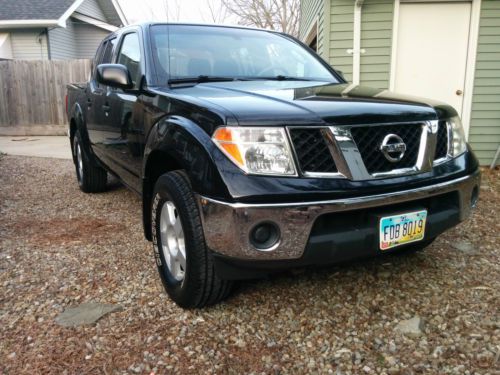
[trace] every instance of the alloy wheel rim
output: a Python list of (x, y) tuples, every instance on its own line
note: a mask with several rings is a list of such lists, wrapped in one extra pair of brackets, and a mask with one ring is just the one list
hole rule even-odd
[(186, 264), (185, 239), (181, 221), (176, 206), (170, 201), (166, 201), (163, 206), (160, 215), (160, 226), (161, 248), (165, 262), (170, 273), (178, 281), (184, 280)]

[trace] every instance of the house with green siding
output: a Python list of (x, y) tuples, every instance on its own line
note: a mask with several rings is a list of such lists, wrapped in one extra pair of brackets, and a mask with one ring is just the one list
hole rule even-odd
[(300, 39), (317, 51), (322, 57), (343, 74), (348, 81), (357, 84), (440, 100), (453, 106), (461, 116), (469, 142), (483, 165), (491, 164), (500, 144), (500, 1), (494, 0), (301, 0)]

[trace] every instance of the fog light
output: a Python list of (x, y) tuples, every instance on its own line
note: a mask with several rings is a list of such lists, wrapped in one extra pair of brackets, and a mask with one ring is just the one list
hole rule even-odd
[(280, 236), (280, 232), (278, 227), (275, 223), (269, 222), (260, 223), (252, 228), (249, 238), (252, 245), (258, 250), (264, 251), (268, 251), (273, 250), (275, 246), (279, 242)]
[(478, 205), (477, 204), (479, 196), (479, 189), (477, 185), (473, 188), (471, 195), (471, 207), (474, 208)]

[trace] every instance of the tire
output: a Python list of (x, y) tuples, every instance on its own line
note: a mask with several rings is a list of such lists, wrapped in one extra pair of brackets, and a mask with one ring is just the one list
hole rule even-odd
[(105, 191), (107, 182), (107, 171), (93, 163), (83, 145), (82, 138), (78, 130), (74, 136), (73, 143), (74, 161), (78, 183), (81, 190), (86, 193), (93, 193)]
[(232, 287), (232, 282), (219, 278), (214, 267), (212, 256), (205, 242), (200, 215), (190, 184), (182, 172), (174, 171), (162, 175), (155, 184), (151, 212), (153, 246), (158, 270), (165, 288), (170, 298), (182, 308), (200, 308), (218, 303), (228, 296)]

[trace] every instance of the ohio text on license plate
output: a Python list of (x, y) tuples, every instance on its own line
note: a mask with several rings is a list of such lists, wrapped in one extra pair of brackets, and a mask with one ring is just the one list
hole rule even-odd
[(380, 250), (386, 250), (401, 245), (421, 240), (424, 238), (426, 220), (427, 216), (427, 211), (425, 210), (380, 218)]

